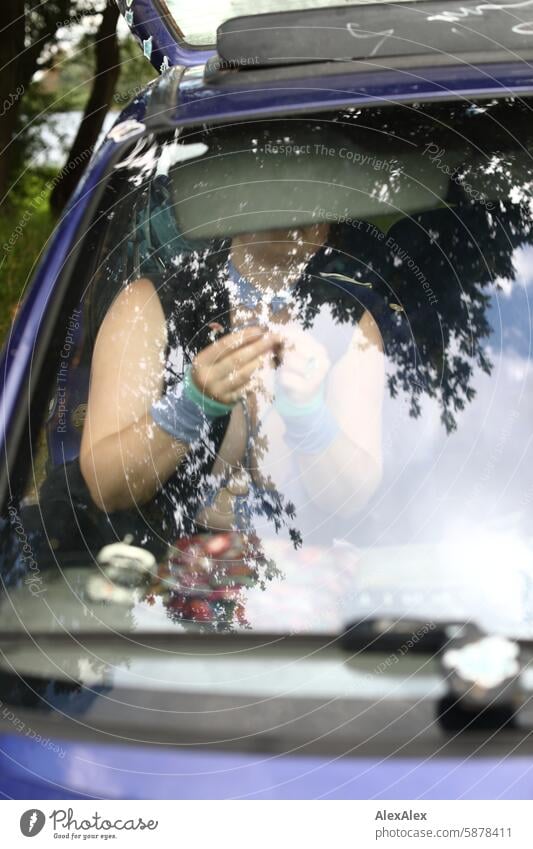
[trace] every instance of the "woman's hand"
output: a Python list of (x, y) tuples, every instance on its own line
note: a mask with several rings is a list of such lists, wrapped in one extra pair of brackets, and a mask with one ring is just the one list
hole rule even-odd
[(297, 328), (284, 328), (284, 342), (281, 367), (278, 374), (278, 383), (292, 402), (298, 405), (304, 405), (317, 395), (330, 369), (330, 361), (326, 348), (320, 343), (313, 339), (310, 333)]
[(221, 403), (232, 404), (245, 394), (253, 375), (280, 346), (281, 340), (279, 335), (265, 330), (259, 327), (248, 327), (242, 330), (230, 333), (210, 344), (197, 355), (192, 364), (191, 376), (197, 388), (205, 395)]

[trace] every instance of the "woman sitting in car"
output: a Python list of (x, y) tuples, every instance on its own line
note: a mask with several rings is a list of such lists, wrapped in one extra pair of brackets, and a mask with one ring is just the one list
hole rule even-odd
[(152, 274), (130, 283), (116, 297), (99, 328), (92, 360), (90, 393), (80, 455), (81, 473), (95, 505), (113, 516), (128, 510), (171, 542), (173, 537), (203, 529), (249, 529), (272, 519), (277, 530), (288, 526), (294, 539), (313, 526), (317, 515), (349, 519), (368, 502), (381, 477), (381, 413), (384, 368), (381, 334), (371, 313), (372, 293), (365, 287), (341, 288), (327, 272), (338, 265), (338, 229), (328, 223), (236, 235), (229, 243), (186, 255), (174, 276)]

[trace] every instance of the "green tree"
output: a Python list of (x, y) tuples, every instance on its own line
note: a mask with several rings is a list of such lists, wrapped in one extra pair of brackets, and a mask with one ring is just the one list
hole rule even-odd
[(89, 155), (94, 148), (108, 110), (121, 110), (152, 79), (158, 74), (142, 55), (136, 42), (129, 36), (119, 42), (115, 31), (117, 15), (116, 7), (107, 7), (95, 35), (84, 35), (80, 40), (74, 53), (62, 63), (59, 89), (56, 94), (56, 102), (61, 109), (84, 109), (84, 114), (62, 172), (63, 176), (51, 195), (51, 204), (55, 214), (61, 211), (75, 187), (89, 160)]
[(96, 3), (85, 0), (4, 0), (2, 7), (2, 20), (3, 24), (0, 41), (0, 202), (4, 202), (13, 176), (22, 129), (21, 124), (21, 115), (33, 76), (56, 45), (58, 30), (90, 19), (104, 9), (104, 2)]
[(103, 12), (101, 21), (94, 40), (95, 66), (91, 90), (79, 128), (69, 153), (67, 161), (52, 192), (50, 200), (52, 209), (56, 214), (62, 210), (75, 188), (88, 163), (101, 130), (105, 117), (113, 102), (113, 96), (120, 71), (120, 55), (116, 29), (119, 13), (117, 5), (107, 5)]

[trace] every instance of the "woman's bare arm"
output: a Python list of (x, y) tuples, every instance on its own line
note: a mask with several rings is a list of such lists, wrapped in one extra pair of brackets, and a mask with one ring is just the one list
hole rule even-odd
[(108, 312), (99, 331), (93, 356), (88, 407), (80, 451), (80, 469), (94, 501), (102, 510), (112, 511), (148, 501), (171, 475), (188, 450), (188, 446), (177, 441), (155, 425), (149, 413), (150, 407), (162, 393), (167, 337), (163, 311), (152, 282), (142, 278), (127, 287), (117, 298)]
[(383, 343), (379, 330), (369, 313), (365, 313), (355, 330), (350, 347), (332, 369), (329, 377), (326, 401), (340, 428), (338, 436), (324, 451), (317, 455), (299, 454), (297, 460), (302, 476), (302, 482), (310, 499), (330, 510), (335, 510), (342, 516), (348, 516), (365, 505), (380, 483), (382, 472), (382, 426), (381, 422), (384, 379)]
[[(151, 407), (161, 396), (163, 389), (167, 338), (164, 314), (153, 284), (148, 279), (140, 279), (130, 285), (119, 295), (107, 314), (98, 335), (93, 356), (88, 407), (80, 454), (81, 471), (94, 501), (102, 510), (113, 511), (149, 501), (174, 472), (187, 453), (189, 446), (156, 425), (150, 414)], [(228, 403), (234, 401), (245, 388), (255, 371), (280, 342), (275, 335), (255, 326), (223, 336), (196, 354), (192, 364), (192, 374), (198, 388), (209, 397)], [(225, 457), (223, 444), (220, 454)]]

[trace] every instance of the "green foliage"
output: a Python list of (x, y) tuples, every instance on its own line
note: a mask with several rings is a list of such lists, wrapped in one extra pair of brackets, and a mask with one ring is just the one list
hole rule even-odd
[(43, 93), (36, 84), (32, 84), (26, 91), (18, 119), (18, 135), (12, 145), (11, 156), (10, 181), (10, 193), (7, 199), (8, 204), (17, 203), (20, 199), (20, 192), (25, 193), (24, 185), (19, 190), (19, 184), (24, 182), (26, 172), (31, 171), (36, 156), (42, 149), (42, 128), (47, 123), (48, 115), (53, 109), (55, 95)]
[[(10, 192), (0, 211), (0, 345), (4, 341), (19, 302), (55, 224), (55, 219), (49, 208), (50, 189), (45, 185), (55, 174), (55, 170), (35, 169), (31, 163), (42, 145), (40, 129), (46, 122), (50, 113), (58, 111), (82, 111), (89, 96), (94, 70), (94, 50), (89, 33), (83, 36), (71, 54), (63, 55), (56, 53), (49, 63), (59, 62), (61, 69), (60, 82), (57, 90), (52, 93), (44, 92), (38, 82), (26, 88), (19, 115), (16, 139), (13, 144), (10, 174)], [(133, 38), (129, 37), (121, 41), (121, 72), (114, 100), (118, 112), (157, 74), (144, 57)], [(3, 246), (9, 243), (18, 226), (21, 232), (7, 251)], [(74, 15), (76, 7), (84, 8), (84, 3), (71, 4), (70, 14)]]
[(93, 78), (95, 61), (94, 52), (94, 45), (92, 39), (89, 35), (84, 35), (68, 55), (59, 55), (56, 60), (52, 63), (52, 67), (57, 68), (59, 73), (59, 84), (54, 96), (54, 102), (53, 107), (55, 111), (64, 111), (83, 110), (90, 93)]
[(158, 76), (157, 72), (142, 54), (139, 44), (131, 36), (120, 42), (121, 60), (121, 70), (114, 99), (117, 104), (117, 109), (121, 110), (130, 102), (141, 89)]
[(20, 0), (21, 13), (23, 9), (26, 50), (17, 56), (18, 74), (21, 81), (27, 89), (36, 70), (52, 57), (58, 48), (58, 33), (64, 33), (74, 26), (90, 28), (94, 17), (104, 9), (106, 0), (94, 3), (94, 0), (45, 0)]
[[(54, 228), (55, 220), (49, 209), (48, 198), (50, 191), (46, 184), (54, 176), (54, 172), (42, 170), (38, 172), (28, 172), (20, 179), (9, 209), (1, 207), (0, 215), (0, 345), (4, 342), (14, 316), (38, 261)], [(14, 238), (15, 242), (11, 247), (8, 242)], [(8, 245), (9, 249), (5, 250), (4, 245)]]
[[(54, 98), (55, 102), (54, 107), (57, 111), (83, 110), (90, 93), (94, 70), (94, 47), (89, 36), (84, 36), (77, 45), (71, 56), (60, 60), (61, 73), (59, 86)], [(157, 76), (156, 71), (143, 56), (137, 43), (131, 36), (120, 41), (121, 64), (120, 75), (114, 99), (118, 112), (149, 82)]]

